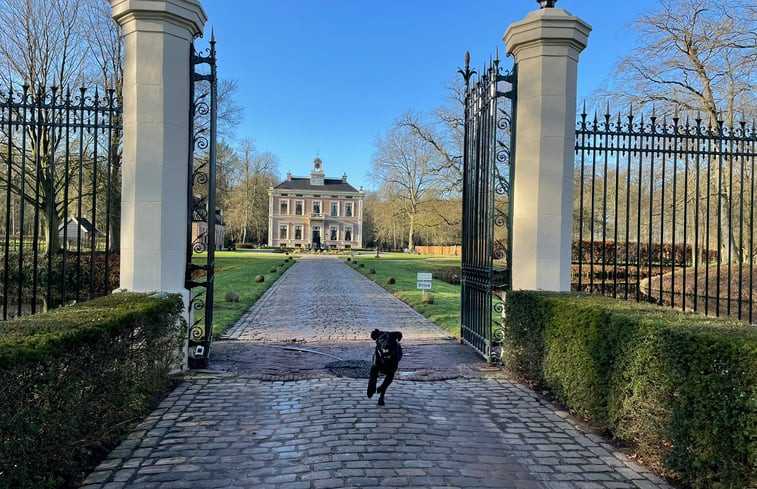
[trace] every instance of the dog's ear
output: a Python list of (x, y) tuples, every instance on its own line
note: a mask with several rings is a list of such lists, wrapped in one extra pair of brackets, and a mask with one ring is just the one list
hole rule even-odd
[(398, 332), (393, 332), (391, 333), (394, 338), (395, 338), (397, 342), (400, 342), (403, 336), (401, 332), (397, 331)]
[(371, 338), (374, 340), (375, 340), (379, 337), (382, 332), (380, 330), (376, 329), (374, 329), (371, 334)]

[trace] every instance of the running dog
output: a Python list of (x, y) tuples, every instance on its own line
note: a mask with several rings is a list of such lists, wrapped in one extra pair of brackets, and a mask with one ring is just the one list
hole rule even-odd
[[(387, 332), (376, 329), (374, 329), (370, 337), (376, 341), (376, 347), (373, 358), (367, 391), (367, 395), (370, 399), (376, 391), (381, 394), (378, 400), (378, 405), (384, 405), (384, 398), (386, 390), (391, 383), (398, 368), (398, 364), (402, 356), (402, 349), (400, 343), (402, 336), (402, 332)], [(376, 385), (379, 372), (386, 375), (381, 385), (377, 388)]]

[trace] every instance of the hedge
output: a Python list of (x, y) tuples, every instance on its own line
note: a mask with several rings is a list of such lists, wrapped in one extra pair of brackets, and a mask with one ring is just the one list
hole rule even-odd
[(142, 294), (121, 293), (0, 324), (0, 400), (0, 488), (40, 488), (71, 487), (92, 468), (88, 465), (111, 449), (129, 429), (129, 424), (147, 413), (169, 386), (169, 374), (177, 365), (184, 335), (181, 298), (176, 294), (159, 298)]
[(688, 487), (720, 489), (757, 486), (757, 327), (740, 322), (601, 297), (564, 293), (514, 291), (507, 294), (503, 357), (505, 367), (553, 393), (558, 400), (639, 453), (664, 474), (682, 482)]

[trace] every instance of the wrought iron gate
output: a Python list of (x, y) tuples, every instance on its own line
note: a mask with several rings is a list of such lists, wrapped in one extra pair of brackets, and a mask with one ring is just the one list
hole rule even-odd
[(502, 74), (498, 58), (493, 60), (474, 81), (473, 76), (479, 74), (469, 68), (469, 54), (466, 52), (465, 69), (459, 70), (465, 81), (464, 149), (462, 270), (461, 277), (461, 335), (463, 340), (492, 363), (499, 360), (499, 321), (493, 316), (502, 314), (505, 291), (510, 287), (511, 254), (510, 249), (511, 221), (511, 205), (510, 193), (513, 171), (512, 162), (513, 144), (516, 67), (510, 73)]
[[(190, 55), (190, 103), (189, 126), (190, 145), (188, 167), (188, 200), (187, 263), (185, 279), (185, 287), (190, 290), (189, 367), (202, 368), (207, 366), (212, 340), (213, 311), (214, 263), (216, 244), (216, 199), (215, 194), (216, 172), (216, 150), (217, 82), (215, 40), (212, 36), (208, 55), (201, 55), (192, 47)], [(207, 65), (209, 72), (204, 73), (197, 71), (200, 65)]]

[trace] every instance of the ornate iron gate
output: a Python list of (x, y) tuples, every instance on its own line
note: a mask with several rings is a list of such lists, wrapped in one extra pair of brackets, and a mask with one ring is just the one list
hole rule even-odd
[[(212, 341), (214, 269), (214, 254), (216, 247), (216, 199), (215, 194), (216, 172), (216, 148), (217, 84), (215, 40), (212, 36), (208, 55), (201, 55), (192, 47), (190, 55), (190, 146), (188, 168), (188, 210), (187, 263), (185, 279), (185, 287), (190, 290), (189, 367), (202, 368), (207, 366)], [(198, 72), (199, 65), (208, 65), (209, 73)]]
[(513, 144), (516, 67), (509, 73), (502, 75), (498, 57), (473, 81), (473, 75), (479, 74), (469, 68), (469, 54), (466, 52), (465, 69), (459, 70), (465, 81), (464, 149), (462, 270), (461, 279), (461, 335), (463, 340), (491, 362), (499, 361), (499, 321), (493, 316), (502, 314), (505, 291), (510, 287), (511, 254), (510, 249), (511, 221), (511, 205), (510, 193), (513, 171), (512, 162)]

